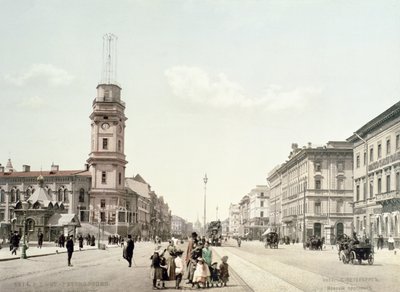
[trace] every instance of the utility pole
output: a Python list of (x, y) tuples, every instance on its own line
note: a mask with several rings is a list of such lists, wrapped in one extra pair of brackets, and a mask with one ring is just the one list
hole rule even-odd
[(206, 185), (208, 181), (207, 175), (206, 173), (204, 179), (203, 177), (204, 185), (204, 216), (203, 220), (204, 219), (203, 225), (204, 230), (203, 234), (205, 237), (206, 233)]

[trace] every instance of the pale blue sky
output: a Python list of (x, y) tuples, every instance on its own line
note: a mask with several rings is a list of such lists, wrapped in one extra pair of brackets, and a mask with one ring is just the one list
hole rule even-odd
[(344, 140), (369, 120), (400, 100), (400, 1), (384, 1), (246, 1), (167, 1), (16, 1), (0, 0), (1, 8), (0, 84), (2, 89), (0, 96), (2, 111), (0, 161), (4, 166), (10, 156), (18, 171), (26, 163), (34, 169), (48, 169), (53, 161), (63, 169), (82, 169), (90, 151), (90, 111), (102, 68), (102, 36), (107, 33), (118, 35), (118, 61), (117, 78), (122, 87), (128, 120), (126, 133), (127, 177), (140, 172), (158, 194), (164, 196), (174, 214), (190, 220), (203, 219), (203, 176), (207, 171), (207, 219), (214, 219), (217, 204), (220, 218), (226, 219), (230, 202), (236, 203), (256, 185), (266, 183), (266, 175), (273, 167), (287, 159), (292, 141), (302, 146), (309, 142), (323, 144), (330, 140)]

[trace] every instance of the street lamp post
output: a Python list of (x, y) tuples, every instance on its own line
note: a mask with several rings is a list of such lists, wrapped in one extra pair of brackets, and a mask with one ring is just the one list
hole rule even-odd
[(206, 185), (208, 180), (207, 175), (206, 173), (204, 179), (203, 177), (204, 185), (204, 230), (203, 234), (205, 237), (206, 233)]
[(26, 259), (27, 258), (26, 253), (27, 246), (26, 243), (26, 213), (29, 205), (27, 201), (23, 201), (22, 204), (22, 208), (24, 213), (23, 222), (23, 242), (21, 256), (20, 258), (22, 259)]

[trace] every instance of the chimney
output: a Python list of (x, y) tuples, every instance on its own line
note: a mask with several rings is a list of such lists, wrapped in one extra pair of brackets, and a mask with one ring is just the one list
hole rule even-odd
[(84, 166), (84, 169), (87, 171), (89, 171), (89, 165), (87, 162)]
[(51, 166), (51, 173), (57, 173), (59, 170), (59, 165), (54, 165), (54, 162)]
[(3, 168), (5, 167), (0, 164), (0, 173), (4, 173), (5, 168)]
[(30, 166), (28, 165), (24, 165), (22, 166), (23, 172), (30, 172)]
[(308, 142), (308, 148), (312, 148), (312, 143), (310, 142)]

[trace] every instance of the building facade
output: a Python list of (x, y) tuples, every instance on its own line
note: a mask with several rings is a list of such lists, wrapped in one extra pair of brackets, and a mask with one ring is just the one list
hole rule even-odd
[[(311, 147), (310, 142), (308, 147), (298, 148), (297, 144), (293, 144), (289, 159), (269, 174), (267, 179), (270, 184), (273, 200), (277, 202), (276, 197), (280, 197), (281, 216), (280, 229), (281, 236), (288, 236), (292, 239), (302, 241), (312, 235), (323, 237), (329, 242), (333, 243), (335, 238), (344, 233), (349, 234), (351, 230), (353, 209), (352, 208), (353, 199), (352, 182), (352, 169), (353, 157), (351, 144), (344, 142), (329, 142), (325, 147)], [(275, 214), (274, 220), (278, 218)], [(277, 208), (275, 204), (270, 204)]]
[(249, 192), (249, 213), (248, 228), (249, 232), (248, 237), (250, 239), (261, 239), (262, 234), (265, 232), (268, 227), (269, 221), (269, 190), (268, 186), (264, 185), (258, 185)]
[(232, 204), (231, 202), (229, 209), (229, 222), (228, 237), (235, 237), (239, 236), (240, 216), (239, 204)]
[(376, 117), (360, 128), (350, 137), (347, 140), (353, 144), (354, 150), (354, 229), (359, 235), (371, 238), (376, 243), (379, 235), (383, 236), (386, 242), (390, 235), (394, 236), (397, 247), (400, 242), (400, 225), (399, 227), (400, 211), (400, 101), (387, 110)]
[(89, 221), (94, 224), (99, 223), (116, 226), (116, 233), (120, 233), (120, 226), (125, 234), (128, 222), (122, 220), (118, 212), (126, 213), (125, 169), (126, 162), (124, 151), (124, 144), (125, 122), (127, 119), (124, 114), (125, 108), (125, 104), (121, 99), (121, 89), (118, 85), (112, 84), (99, 84), (97, 87), (97, 96), (93, 102), (93, 110), (90, 116), (91, 122), (91, 150), (87, 162), (89, 165), (92, 178), (92, 182), (90, 196), (90, 217)]
[(270, 231), (274, 231), (281, 235), (282, 224), (281, 217), (282, 210), (281, 199), (281, 175), (277, 170), (281, 167), (278, 165), (268, 174), (267, 179), (269, 183), (269, 212), (270, 218), (269, 223)]
[(174, 215), (172, 215), (171, 218), (171, 235), (176, 238), (182, 239), (186, 239), (189, 235), (189, 234), (187, 230), (187, 224), (186, 220), (178, 216)]
[[(51, 231), (53, 239), (58, 226), (50, 226), (49, 221), (50, 216), (57, 209), (60, 213), (74, 214), (78, 214), (78, 219), (83, 221), (88, 218), (88, 213), (84, 211), (89, 210), (89, 196), (91, 184), (91, 178), (90, 174), (86, 169), (80, 170), (59, 170), (59, 166), (53, 164), (49, 171), (31, 171), (28, 165), (23, 165), (23, 171), (18, 171), (12, 167), (11, 159), (9, 159), (6, 167), (0, 166), (0, 218), (2, 235), (3, 239), (10, 230), (20, 230), (22, 225), (21, 220), (21, 211), (20, 207), (22, 202), (31, 200), (28, 220), (30, 233), (36, 235), (38, 231), (43, 232), (45, 238), (49, 238)], [(34, 204), (32, 194), (38, 194), (39, 190), (46, 193), (46, 198), (39, 201), (35, 208), (35, 212), (32, 211)], [(42, 180), (37, 179), (42, 176)]]

